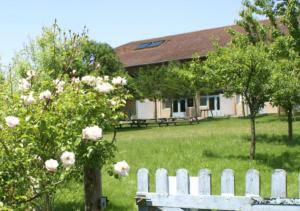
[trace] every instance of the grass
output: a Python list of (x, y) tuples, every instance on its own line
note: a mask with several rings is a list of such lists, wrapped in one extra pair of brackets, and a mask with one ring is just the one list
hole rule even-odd
[[(135, 201), (134, 199), (136, 190), (136, 173), (139, 168), (144, 167), (148, 168), (150, 172), (151, 190), (153, 191), (154, 186), (153, 182), (156, 169), (162, 167), (167, 169), (170, 175), (174, 175), (177, 168), (186, 168), (189, 172), (191, 176), (196, 175), (200, 168), (209, 168), (212, 172), (212, 188), (213, 194), (220, 194), (220, 176), (223, 169), (227, 168), (231, 168), (235, 171), (236, 185), (236, 195), (243, 195), (245, 190), (245, 174), (248, 169), (254, 168), (260, 171), (261, 177), (261, 196), (270, 197), (270, 180), (272, 169), (279, 168), (285, 169), (288, 173), (288, 195), (291, 197), (297, 197), (297, 180), (300, 164), (300, 122), (294, 122), (294, 131), (295, 139), (293, 145), (287, 145), (287, 124), (284, 117), (279, 118), (276, 116), (266, 116), (257, 118), (257, 148), (255, 161), (249, 161), (248, 157), (249, 147), (249, 135), (250, 128), (248, 119), (233, 118), (221, 119), (210, 119), (200, 122), (200, 124), (163, 127), (155, 127), (144, 129), (124, 129), (118, 133), (118, 149), (117, 160), (126, 160), (131, 167), (130, 177), (124, 178), (120, 181), (108, 176), (103, 172), (103, 191), (110, 201), (109, 206), (107, 210), (136, 210)], [(72, 181), (66, 188), (59, 190), (56, 196), (54, 205), (56, 210), (83, 210), (83, 189), (82, 185)]]

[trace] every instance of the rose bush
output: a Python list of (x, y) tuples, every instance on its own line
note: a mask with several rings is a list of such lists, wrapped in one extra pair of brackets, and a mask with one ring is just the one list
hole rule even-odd
[[(74, 39), (67, 40), (65, 44), (69, 46), (68, 51), (74, 52), (71, 57), (56, 58), (60, 64), (59, 68), (64, 67), (60, 72), (54, 72), (44, 67), (47, 59), (43, 58), (39, 69), (33, 70), (33, 66), (28, 63), (18, 63), (20, 79), (17, 87), (10, 87), (12, 91), (9, 91), (8, 80), (0, 95), (1, 104), (0, 122), (0, 204), (8, 209), (44, 208), (44, 201), (49, 199), (57, 187), (72, 178), (86, 181), (87, 174), (83, 173), (88, 170), (100, 169), (106, 166), (109, 173), (121, 176), (127, 175), (129, 167), (122, 165), (117, 172), (113, 167), (115, 148), (115, 134), (112, 139), (107, 139), (105, 133), (113, 129), (124, 116), (120, 109), (124, 107), (130, 95), (126, 88), (126, 78), (119, 76), (111, 76), (101, 75), (100, 65), (96, 65), (93, 72), (89, 64), (83, 59), (80, 45), (84, 45), (88, 36), (76, 35)], [(76, 75), (77, 71), (71, 65), (82, 68), (79, 73), (88, 65), (89, 75)], [(23, 68), (27, 67), (29, 71)]]

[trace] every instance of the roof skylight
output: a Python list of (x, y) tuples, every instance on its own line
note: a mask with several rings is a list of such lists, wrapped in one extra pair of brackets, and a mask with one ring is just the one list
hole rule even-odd
[(165, 40), (158, 40), (160, 41), (155, 41), (147, 42), (139, 44), (136, 48), (136, 50), (139, 50), (147, 48), (151, 48), (160, 46)]

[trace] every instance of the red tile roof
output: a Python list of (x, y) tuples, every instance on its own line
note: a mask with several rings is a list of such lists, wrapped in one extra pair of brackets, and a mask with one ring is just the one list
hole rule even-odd
[[(235, 25), (231, 25), (233, 26), (229, 26), (204, 30), (193, 32), (169, 36), (137, 41), (132, 42), (119, 46), (115, 50), (121, 61), (125, 67), (131, 67), (144, 65), (151, 64), (155, 64), (169, 61), (191, 59), (196, 52), (200, 57), (206, 56), (208, 52), (213, 50), (213, 43), (217, 40), (222, 47), (231, 40), (231, 36), (225, 31), (230, 28), (241, 31), (241, 28)], [(137, 46), (143, 43), (155, 41), (159, 41), (162, 40), (166, 40), (160, 46), (156, 47), (136, 50)]]

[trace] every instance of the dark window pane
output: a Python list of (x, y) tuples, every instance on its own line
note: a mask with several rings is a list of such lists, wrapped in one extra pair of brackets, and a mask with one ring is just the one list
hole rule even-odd
[(143, 43), (139, 44), (136, 48), (136, 50), (138, 50), (148, 48), (157, 47), (161, 45), (164, 41), (165, 40), (158, 40), (160, 41), (155, 41)]
[(205, 96), (201, 96), (200, 99), (200, 106), (207, 106), (207, 97)]
[(221, 98), (217, 97), (217, 110), (220, 110), (220, 99)]
[(193, 107), (194, 105), (194, 103), (193, 98), (188, 98), (187, 101), (187, 106), (189, 107)]
[(179, 101), (175, 100), (173, 102), (173, 112), (178, 112), (178, 102)]
[(186, 105), (184, 104), (186, 104), (185, 101), (186, 100), (180, 100), (180, 110), (181, 112), (185, 112), (186, 110)]
[(209, 97), (209, 109), (211, 110), (215, 110), (215, 97)]

